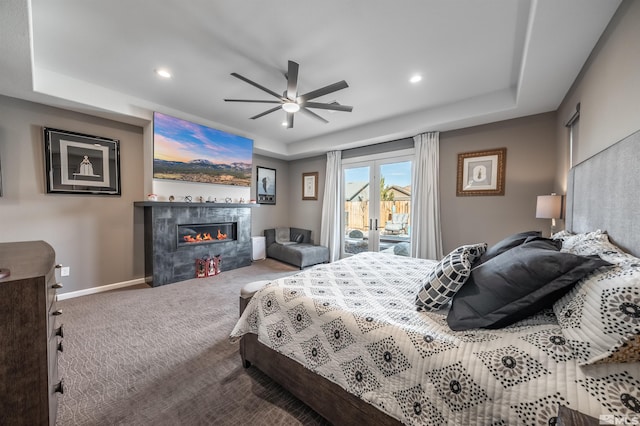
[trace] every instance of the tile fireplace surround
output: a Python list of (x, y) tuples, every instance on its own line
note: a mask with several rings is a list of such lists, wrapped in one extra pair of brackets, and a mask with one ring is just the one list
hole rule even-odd
[[(221, 255), (223, 271), (251, 265), (251, 209), (259, 206), (255, 204), (159, 202), (148, 202), (135, 202), (133, 206), (144, 209), (145, 282), (154, 287), (194, 278), (195, 274), (195, 260), (207, 256)], [(177, 239), (178, 225), (203, 225), (217, 223), (225, 224), (232, 223), (236, 224), (236, 238), (221, 241), (217, 240), (210, 243), (186, 244), (178, 244)]]

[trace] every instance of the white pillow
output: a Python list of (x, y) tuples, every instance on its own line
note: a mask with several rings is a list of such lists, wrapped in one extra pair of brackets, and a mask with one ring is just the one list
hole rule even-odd
[[(603, 246), (603, 244), (610, 244), (607, 233), (600, 230), (590, 232), (575, 234), (570, 233), (566, 231), (562, 231), (552, 236), (553, 239), (558, 239), (562, 240), (562, 251), (580, 255), (593, 255), (611, 249), (611, 246)], [(617, 247), (613, 246), (616, 251)]]
[(553, 308), (564, 335), (569, 340), (580, 342), (574, 348), (585, 361), (580, 365), (608, 362), (640, 362), (640, 259), (626, 253), (611, 243), (601, 235), (591, 237), (590, 243), (586, 240), (578, 241), (569, 248), (576, 254), (596, 254), (616, 266), (602, 268), (580, 281), (570, 292), (554, 303)]

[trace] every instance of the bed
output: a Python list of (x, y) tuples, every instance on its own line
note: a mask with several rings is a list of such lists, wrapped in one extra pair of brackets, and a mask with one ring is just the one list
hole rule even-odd
[[(240, 352), (244, 366), (253, 365), (277, 381), (333, 424), (486, 425), (547, 425), (555, 421), (560, 405), (600, 419), (640, 419), (640, 259), (632, 255), (640, 252), (635, 211), (638, 197), (616, 197), (611, 169), (620, 170), (619, 159), (638, 165), (640, 138), (637, 133), (570, 171), (566, 227), (573, 232), (561, 232), (552, 240), (521, 241), (484, 263), (483, 268), (508, 255), (512, 256), (535, 244), (558, 244), (554, 256), (575, 256), (602, 259), (608, 264), (597, 263), (559, 293), (553, 292), (554, 302), (506, 325), (491, 329), (466, 328), (452, 330), (451, 317), (458, 300), (474, 300), (473, 287), (482, 284), (479, 273), (473, 284), (463, 283), (450, 306), (440, 299), (429, 312), (416, 310), (416, 296), (443, 263), (379, 253), (363, 253), (326, 265), (321, 265), (269, 283), (250, 298), (230, 338), (240, 341)], [(606, 221), (608, 214), (591, 211), (598, 205), (609, 211), (611, 205), (622, 211), (620, 219)], [(593, 179), (602, 184), (602, 194), (594, 193)], [(474, 257), (470, 264), (476, 264), (493, 246)], [(630, 189), (625, 181), (625, 190), (638, 195), (639, 183)]]

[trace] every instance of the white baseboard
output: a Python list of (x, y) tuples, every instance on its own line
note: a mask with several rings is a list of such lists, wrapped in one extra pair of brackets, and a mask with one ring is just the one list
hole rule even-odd
[(86, 295), (99, 293), (130, 286), (141, 284), (145, 284), (145, 278), (136, 279), (97, 287), (64, 293), (58, 294), (57, 297), (58, 300), (63, 300), (82, 296)]

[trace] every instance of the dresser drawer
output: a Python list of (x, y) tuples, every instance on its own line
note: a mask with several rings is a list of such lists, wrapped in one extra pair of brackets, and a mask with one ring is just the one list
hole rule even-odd
[(62, 312), (57, 306), (57, 302), (53, 301), (48, 310), (47, 315), (47, 337), (50, 337), (54, 335), (57, 328), (59, 328), (62, 323)]
[(58, 361), (59, 354), (60, 354), (64, 348), (64, 344), (63, 339), (56, 336), (52, 336), (49, 340), (48, 349), (48, 360), (49, 382), (53, 383), (55, 382), (54, 371), (57, 375)]
[(55, 349), (49, 359), (57, 360), (52, 365), (50, 362), (49, 373), (49, 414), (49, 422), (50, 426), (54, 426), (57, 415), (58, 403), (58, 398), (64, 391), (64, 384), (63, 380), (59, 378), (58, 370), (56, 345), (50, 345), (50, 350)]
[(52, 247), (43, 241), (31, 241), (29, 242), (0, 243), (0, 257), (3, 266), (11, 270), (11, 276), (0, 279), (0, 340), (4, 348), (0, 351), (0, 371), (1, 385), (9, 386), (9, 392), (4, 392), (0, 400), (0, 423), (15, 426), (23, 425), (28, 426), (54, 425), (57, 401), (57, 396), (53, 397), (53, 384), (57, 382), (57, 338), (51, 339), (55, 334), (56, 318), (53, 317), (51, 308), (55, 307), (56, 289), (52, 287), (56, 282), (55, 253)]

